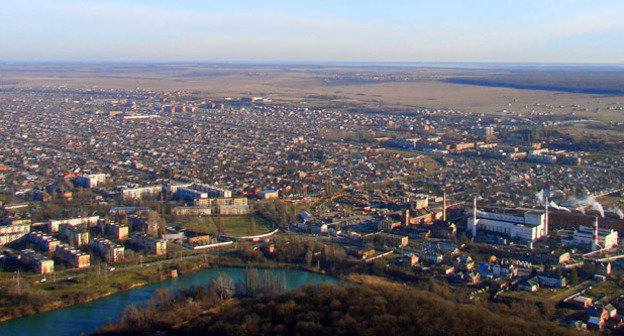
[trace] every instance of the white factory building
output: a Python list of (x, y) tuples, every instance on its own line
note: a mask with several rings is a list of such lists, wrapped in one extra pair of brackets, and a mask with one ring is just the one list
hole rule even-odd
[(547, 217), (545, 213), (534, 211), (518, 211), (522, 215), (517, 215), (478, 211), (475, 209), (473, 216), (468, 218), (467, 229), (474, 237), (481, 231), (504, 234), (512, 238), (518, 238), (528, 242), (532, 242), (539, 239), (547, 234)]
[(598, 229), (597, 242), (597, 246), (595, 246), (594, 236), (595, 228), (580, 225), (578, 230), (574, 232), (570, 239), (564, 239), (563, 241), (565, 244), (577, 246), (590, 246), (592, 250), (605, 249), (610, 249), (618, 244), (618, 232), (612, 229)]

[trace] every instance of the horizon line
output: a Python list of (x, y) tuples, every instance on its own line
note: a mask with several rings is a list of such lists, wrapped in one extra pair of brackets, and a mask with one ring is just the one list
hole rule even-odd
[(624, 62), (548, 62), (526, 61), (347, 61), (295, 60), (10, 60), (0, 59), (0, 64), (231, 64), (252, 65), (256, 64), (261, 65), (376, 65), (399, 66), (426, 65), (525, 65), (548, 66), (624, 66)]

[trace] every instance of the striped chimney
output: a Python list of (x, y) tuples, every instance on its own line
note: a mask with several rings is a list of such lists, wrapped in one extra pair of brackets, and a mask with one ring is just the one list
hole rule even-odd
[(598, 217), (595, 217), (594, 223), (593, 226), (594, 230), (593, 239), (593, 251), (595, 251), (599, 250), (598, 237), (599, 234), (598, 233), (599, 228)]

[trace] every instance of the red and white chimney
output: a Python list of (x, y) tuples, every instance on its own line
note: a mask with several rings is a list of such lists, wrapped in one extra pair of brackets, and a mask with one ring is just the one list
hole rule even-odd
[(473, 219), (472, 236), (473, 238), (476, 237), (477, 233), (477, 225), (478, 221), (477, 216), (477, 197), (475, 194), (473, 202)]
[(598, 241), (599, 233), (598, 234), (599, 228), (598, 217), (595, 217), (593, 228), (594, 228), (593, 238), (593, 242), (592, 251), (596, 251), (600, 249)]

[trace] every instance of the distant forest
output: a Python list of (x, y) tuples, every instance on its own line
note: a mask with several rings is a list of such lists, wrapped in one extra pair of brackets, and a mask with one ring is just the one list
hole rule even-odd
[(497, 74), (482, 76), (451, 77), (442, 81), (449, 83), (461, 84), (536, 90), (557, 91), (575, 93), (595, 94), (606, 95), (624, 95), (624, 68), (616, 67), (604, 67), (606, 68), (576, 69), (558, 69), (536, 70), (531, 69), (523, 70), (513, 70), (505, 74)]

